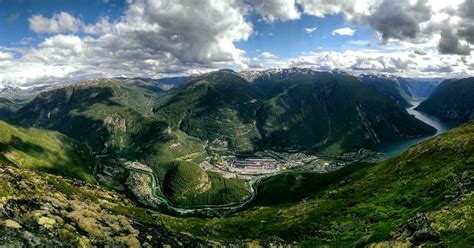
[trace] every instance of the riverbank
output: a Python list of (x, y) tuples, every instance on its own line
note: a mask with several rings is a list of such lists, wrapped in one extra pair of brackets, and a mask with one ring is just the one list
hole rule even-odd
[(450, 122), (441, 120), (437, 118), (426, 114), (415, 109), (421, 102), (419, 101), (414, 101), (410, 103), (411, 107), (406, 108), (407, 112), (412, 115), (419, 120), (435, 128), (437, 131), (434, 135), (410, 138), (405, 139), (378, 145), (379, 146), (374, 147), (374, 150), (383, 154), (389, 157), (393, 157), (398, 155), (402, 153), (410, 147), (414, 145), (436, 136), (454, 128), (460, 125), (456, 122)]

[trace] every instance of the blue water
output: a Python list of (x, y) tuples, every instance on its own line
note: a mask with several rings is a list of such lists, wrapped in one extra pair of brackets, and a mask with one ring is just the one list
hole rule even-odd
[(384, 143), (377, 146), (373, 149), (384, 154), (390, 157), (395, 156), (400, 154), (406, 150), (411, 146), (438, 135), (458, 126), (459, 124), (458, 122), (454, 122), (444, 121), (432, 116), (423, 113), (414, 109), (419, 105), (420, 102), (410, 102), (413, 106), (406, 109), (408, 113), (412, 115), (418, 119), (433, 127), (437, 129), (436, 134), (429, 136), (425, 136), (405, 139), (393, 142)]

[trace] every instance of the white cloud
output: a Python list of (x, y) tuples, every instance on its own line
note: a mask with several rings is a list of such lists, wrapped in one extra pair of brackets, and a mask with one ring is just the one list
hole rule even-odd
[(412, 50), (408, 49), (397, 51), (386, 52), (376, 50), (366, 49), (357, 51), (351, 50), (340, 52), (316, 51), (295, 58), (280, 62), (277, 66), (288, 67), (302, 67), (311, 68), (319, 70), (328, 70), (339, 69), (346, 70), (353, 73), (389, 73), (402, 76), (415, 77), (462, 77), (474, 73), (474, 68), (469, 67), (474, 62), (474, 58), (455, 55), (442, 55), (433, 50), (427, 51), (421, 56), (415, 54)]
[[(343, 69), (355, 71), (379, 71), (410, 75), (466, 75), (474, 73), (474, 59), (469, 54), (474, 44), (474, 30), (473, 21), (474, 1), (454, 0), (447, 4), (441, 4), (437, 1), (411, 0), (394, 1), (390, 0), (264, 0), (205, 0), (197, 1), (175, 0), (128, 0), (125, 10), (121, 17), (111, 20), (106, 17), (100, 19), (95, 23), (85, 23), (79, 18), (65, 12), (56, 13), (49, 17), (34, 14), (29, 20), (31, 30), (41, 35), (17, 44), (24, 47), (5, 49), (0, 46), (0, 84), (30, 85), (39, 82), (97, 77), (128, 76), (158, 77), (163, 75), (195, 73), (225, 67), (237, 68), (272, 66), (305, 66), (321, 69)], [(267, 22), (296, 20), (303, 14), (317, 16), (341, 13), (351, 26), (368, 25), (373, 28), (385, 45), (374, 45), (372, 50), (333, 52), (317, 51), (287, 60), (280, 59), (268, 52), (261, 52), (257, 58), (248, 58), (243, 50), (239, 49), (235, 44), (246, 40), (254, 33), (250, 16), (256, 12)], [(334, 35), (353, 35), (356, 30), (349, 28), (334, 30)], [(363, 41), (351, 41), (348, 45), (366, 46)], [(315, 28), (309, 27), (304, 30), (310, 35), (315, 32)], [(260, 35), (273, 35), (268, 29)], [(31, 45), (38, 41), (39, 45)]]
[[(47, 37), (35, 47), (17, 49), (21, 57), (0, 65), (0, 84), (30, 85), (38, 82), (95, 77), (132, 76), (158, 77), (164, 75), (189, 73), (209, 70), (222, 67), (246, 68), (248, 60), (244, 51), (237, 48), (233, 43), (245, 40), (253, 33), (252, 26), (245, 18), (247, 11), (246, 6), (237, 0), (222, 1), (216, 0), (205, 0), (197, 2), (165, 0), (161, 1), (141, 0), (129, 1), (123, 16), (113, 22), (104, 17), (96, 23), (86, 25), (76, 18), (65, 12), (55, 14), (50, 19), (36, 15), (30, 18), (30, 28), (37, 33), (69, 33), (68, 35), (62, 34)], [(82, 36), (70, 33), (92, 34), (94, 36)]]
[(5, 61), (13, 59), (13, 55), (11, 53), (5, 52), (0, 51), (0, 62), (3, 61)]
[(285, 21), (298, 19), (300, 18), (300, 14), (296, 6), (295, 0), (250, 0), (250, 3), (263, 18), (268, 22), (272, 22), (278, 19)]
[(260, 53), (259, 57), (262, 59), (266, 59), (277, 58), (277, 56), (276, 56), (270, 52), (263, 52), (261, 53)]
[(37, 33), (67, 33), (69, 32), (73, 33), (78, 32), (82, 25), (82, 22), (78, 19), (66, 12), (59, 12), (61, 13), (56, 13), (50, 18), (43, 17), (42, 15), (34, 15), (29, 18), (29, 26), (31, 30)]
[(353, 36), (356, 31), (356, 30), (353, 29), (348, 27), (343, 28), (337, 29), (336, 29), (332, 31), (332, 35), (335, 36), (335, 35), (348, 36)]
[(318, 29), (315, 27), (312, 28), (306, 28), (304, 29), (306, 33), (310, 34), (310, 35)]

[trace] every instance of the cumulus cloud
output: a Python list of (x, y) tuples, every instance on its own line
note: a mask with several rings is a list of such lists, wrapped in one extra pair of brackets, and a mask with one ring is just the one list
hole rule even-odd
[(451, 31), (453, 30), (445, 29), (441, 32), (441, 38), (439, 42), (438, 49), (440, 53), (445, 54), (469, 55), (470, 53), (470, 49), (468, 45), (462, 45), (459, 40), (459, 38)]
[[(197, 1), (175, 0), (128, 0), (124, 11), (119, 18), (111, 20), (104, 16), (94, 23), (84, 23), (82, 19), (65, 12), (55, 13), (51, 16), (34, 15), (29, 18), (29, 28), (39, 35), (22, 47), (9, 49), (0, 47), (0, 84), (28, 85), (37, 82), (95, 77), (132, 76), (158, 77), (167, 74), (187, 74), (206, 71), (224, 67), (241, 68), (271, 66), (304, 66), (320, 69), (344, 69), (354, 71), (379, 71), (410, 75), (418, 73), (425, 75), (465, 75), (474, 72), (474, 59), (469, 55), (474, 42), (474, 1), (466, 0), (435, 1), (431, 0), (269, 0), (205, 0)], [(317, 51), (286, 60), (279, 58), (268, 52), (262, 52), (255, 58), (248, 58), (245, 52), (236, 46), (237, 42), (245, 41), (254, 33), (251, 15), (257, 13), (266, 22), (297, 20), (303, 15), (322, 16), (334, 14), (343, 14), (348, 26), (367, 25), (376, 31), (384, 45), (380, 48), (370, 41), (353, 41), (350, 45), (377, 47), (378, 51), (366, 49), (358, 51), (328, 52)], [(333, 35), (353, 35), (356, 30), (349, 28), (334, 30)], [(304, 29), (308, 34), (315, 32), (315, 26)]]
[(278, 57), (276, 56), (270, 52), (263, 52), (261, 53), (260, 53), (259, 57), (262, 59), (268, 59), (274, 58)]
[(78, 19), (66, 12), (62, 12), (58, 13), (55, 13), (51, 18), (47, 18), (41, 15), (34, 15), (29, 18), (29, 26), (31, 30), (37, 33), (61, 33), (72, 32), (70, 33), (78, 32), (82, 25), (82, 22)]
[(272, 22), (278, 19), (283, 21), (294, 20), (300, 18), (300, 14), (295, 4), (295, 0), (250, 0), (250, 3), (263, 18), (267, 21)]
[(385, 42), (389, 39), (393, 38), (402, 40), (409, 39), (413, 40), (419, 37), (420, 30), (420, 24), (431, 19), (431, 10), (427, 1), (420, 0), (413, 4), (409, 3), (414, 1), (406, 0), (393, 1), (391, 0), (385, 0), (380, 4), (372, 14), (367, 17), (368, 23), (377, 31), (381, 34), (382, 38)]
[(467, 57), (465, 62), (461, 63), (457, 55), (442, 55), (434, 51), (426, 52), (427, 56), (413, 56), (413, 52), (409, 50), (399, 51), (394, 51), (389, 53), (375, 50), (366, 49), (357, 51), (349, 50), (341, 52), (327, 51), (316, 51), (290, 59), (281, 62), (277, 67), (304, 67), (319, 70), (325, 70), (342, 69), (356, 74), (361, 73), (391, 73), (402, 76), (415, 77), (451, 77), (462, 76), (469, 72), (474, 72), (472, 66), (470, 67), (474, 61), (472, 57)]
[(343, 28), (337, 29), (336, 29), (332, 31), (332, 35), (335, 36), (335, 35), (346, 36), (353, 36), (356, 31), (357, 30), (352, 29), (348, 27)]
[[(470, 0), (456, 0), (446, 1), (424, 0), (401, 0), (397, 1), (389, 0), (298, 0), (297, 2), (303, 10), (304, 14), (321, 17), (340, 13), (344, 15), (347, 21), (356, 24), (366, 24), (373, 28), (380, 36), (382, 41), (386, 43), (393, 39), (410, 42), (417, 44), (428, 42), (442, 35), (438, 47), (440, 52), (444, 54), (467, 54), (466, 44), (455, 42), (454, 47), (448, 48), (446, 42), (448, 39), (461, 41), (465, 41), (471, 45), (474, 45), (474, 16), (474, 1)], [(443, 29), (450, 29), (451, 33), (443, 32)]]
[(38, 33), (60, 33), (47, 37), (35, 47), (19, 49), (20, 58), (0, 68), (0, 84), (15, 84), (22, 85), (67, 78), (105, 77), (120, 76), (144, 76), (155, 77), (167, 74), (188, 74), (228, 66), (247, 67), (244, 51), (235, 47), (234, 42), (245, 40), (253, 33), (252, 26), (245, 18), (246, 6), (237, 0), (233, 1), (205, 0), (197, 2), (165, 0), (161, 1), (141, 0), (130, 1), (122, 16), (113, 22), (104, 17), (94, 24), (84, 24), (80, 20), (65, 12), (54, 14), (51, 18), (35, 15), (30, 18), (30, 29)]

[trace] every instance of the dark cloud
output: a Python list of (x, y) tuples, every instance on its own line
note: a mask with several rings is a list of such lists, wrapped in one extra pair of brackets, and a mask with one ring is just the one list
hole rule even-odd
[(474, 44), (474, 24), (468, 23), (464, 23), (459, 29), (457, 34), (468, 42), (472, 44)]
[(384, 41), (386, 41), (391, 38), (402, 40), (410, 39), (411, 40), (415, 40), (418, 36), (420, 32), (420, 23), (430, 20), (431, 16), (431, 11), (430, 7), (427, 3), (427, 1), (418, 1), (416, 4), (412, 5), (406, 0), (399, 1), (385, 0), (379, 6), (374, 13), (368, 17), (368, 22), (376, 31), (380, 32)]
[(418, 55), (425, 56), (423, 55), (427, 55), (427, 53), (421, 50), (415, 49), (413, 52)]
[(461, 16), (468, 19), (474, 20), (474, 1), (472, 0), (465, 0), (463, 4), (461, 4), (459, 8), (460, 13), (460, 17)]
[(470, 49), (468, 45), (462, 45), (460, 42), (458, 37), (454, 34), (452, 30), (448, 29), (444, 29), (441, 33), (441, 38), (438, 45), (438, 51), (442, 54), (449, 54), (466, 55), (470, 55)]

